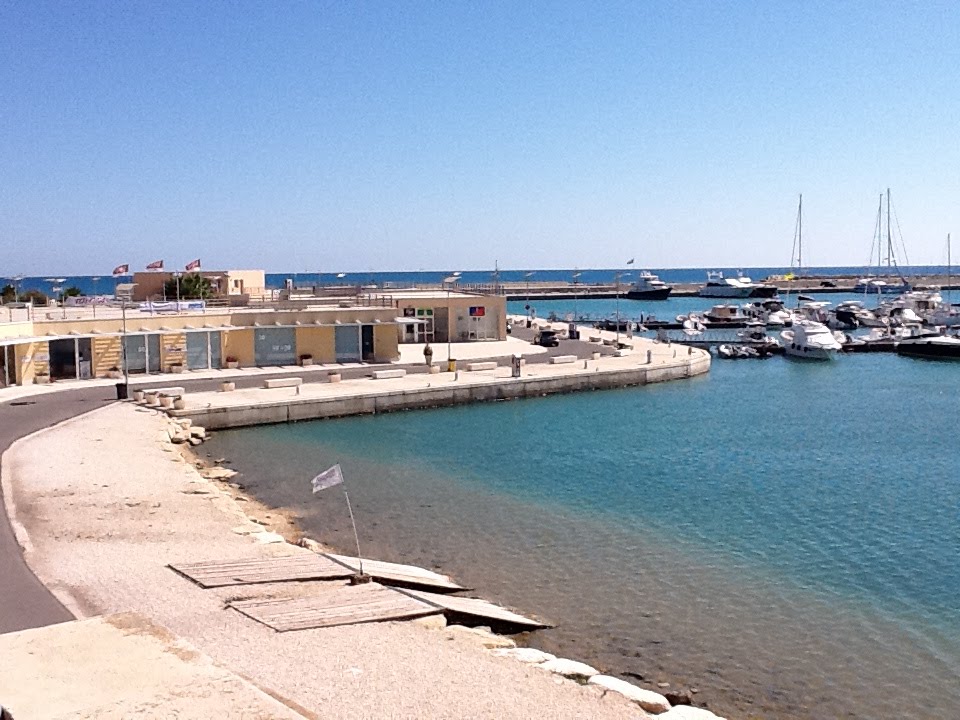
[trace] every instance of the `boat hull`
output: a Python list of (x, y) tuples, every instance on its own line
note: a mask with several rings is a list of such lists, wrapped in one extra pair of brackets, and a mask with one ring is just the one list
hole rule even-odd
[(740, 288), (729, 286), (721, 286), (717, 287), (705, 286), (699, 290), (699, 296), (707, 298), (724, 298), (745, 299), (751, 297), (752, 288)]
[(901, 341), (896, 348), (897, 354), (921, 358), (943, 360), (960, 360), (960, 341), (954, 342), (943, 342), (948, 338), (933, 338), (929, 339), (920, 339)]
[(656, 289), (644, 290), (631, 289), (626, 294), (626, 299), (639, 300), (645, 300), (658, 301), (667, 300), (673, 289), (670, 287)]

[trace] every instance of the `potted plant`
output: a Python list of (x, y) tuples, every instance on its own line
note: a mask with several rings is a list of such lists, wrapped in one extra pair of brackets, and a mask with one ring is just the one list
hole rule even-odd
[(50, 384), (50, 377), (47, 371), (36, 372), (34, 378), (34, 382), (37, 384)]
[(138, 403), (142, 403), (144, 399), (144, 391), (141, 389), (137, 389), (132, 391), (132, 397), (134, 401)]
[(336, 383), (340, 382), (342, 378), (341, 374), (339, 370), (329, 370), (328, 373), (328, 381), (331, 383)]
[(226, 367), (229, 369), (235, 369), (239, 368), (239, 362), (237, 357), (231, 356), (226, 356)]
[(107, 376), (112, 379), (118, 379), (122, 378), (122, 373), (119, 367), (113, 365), (107, 372)]
[(313, 359), (311, 354), (300, 354), (299, 358), (301, 366), (307, 367), (312, 365)]
[(174, 410), (185, 410), (185, 400), (182, 396), (178, 396), (174, 398), (173, 405)]
[(170, 366), (170, 371), (173, 373), (183, 373), (184, 367), (182, 363), (172, 363)]

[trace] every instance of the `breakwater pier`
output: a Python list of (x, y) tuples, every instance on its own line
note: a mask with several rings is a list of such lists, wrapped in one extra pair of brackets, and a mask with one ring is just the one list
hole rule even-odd
[(468, 363), (456, 372), (408, 373), (404, 371), (373, 372), (365, 378), (305, 384), (297, 382), (225, 392), (184, 393), (180, 408), (169, 408), (168, 413), (175, 418), (185, 418), (209, 430), (435, 407), (536, 397), (553, 394), (634, 386), (692, 377), (710, 371), (710, 354), (700, 349), (659, 343), (637, 338), (617, 356), (601, 355), (600, 348), (588, 360), (570, 355), (551, 356), (547, 361), (521, 364), (519, 377), (515, 377), (510, 359)]

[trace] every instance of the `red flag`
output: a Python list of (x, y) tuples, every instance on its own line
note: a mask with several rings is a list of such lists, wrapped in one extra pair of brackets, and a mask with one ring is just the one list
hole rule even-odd
[(129, 264), (123, 264), (118, 266), (114, 269), (112, 273), (114, 277), (127, 274), (129, 273)]
[(200, 259), (196, 259), (185, 266), (185, 271), (192, 271), (200, 269), (201, 265)]
[(148, 270), (163, 270), (163, 260), (157, 260), (147, 265), (146, 268)]

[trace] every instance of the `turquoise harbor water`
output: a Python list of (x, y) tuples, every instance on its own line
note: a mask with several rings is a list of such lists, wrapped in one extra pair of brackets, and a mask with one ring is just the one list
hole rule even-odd
[(353, 543), (341, 492), (310, 496), (309, 477), (338, 461), (347, 475), (365, 553), (442, 568), (486, 596), (556, 621), (558, 628), (532, 635), (528, 642), (630, 677), (699, 689), (697, 700), (730, 717), (960, 718), (960, 458), (956, 438), (960, 365), (869, 354), (844, 356), (832, 363), (806, 363), (777, 358), (764, 361), (715, 361), (709, 376), (665, 385), (495, 404), (221, 432), (204, 449), (232, 460), (248, 490), (272, 505), (294, 508), (308, 533), (346, 550)]

